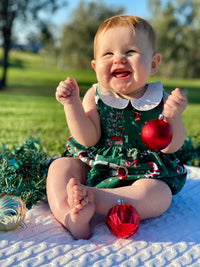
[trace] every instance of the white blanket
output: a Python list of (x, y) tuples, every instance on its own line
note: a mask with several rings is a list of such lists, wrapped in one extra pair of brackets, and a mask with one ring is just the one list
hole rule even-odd
[(48, 266), (86, 267), (93, 266), (97, 267), (116, 266), (146, 266), (150, 267), (169, 266), (187, 266), (200, 267), (200, 169), (195, 167), (187, 167), (188, 171), (188, 178), (186, 184), (181, 192), (177, 195), (173, 197), (173, 201), (171, 206), (166, 213), (158, 218), (146, 220), (141, 222), (138, 232), (128, 239), (119, 239), (111, 234), (105, 224), (105, 216), (95, 215), (92, 221), (93, 236), (88, 240), (74, 240), (69, 233), (55, 220), (50, 211), (47, 203), (40, 203), (27, 212), (26, 221), (26, 227), (21, 229), (9, 232), (0, 232), (0, 267), (13, 266), (25, 266), (29, 267), (38, 266)]

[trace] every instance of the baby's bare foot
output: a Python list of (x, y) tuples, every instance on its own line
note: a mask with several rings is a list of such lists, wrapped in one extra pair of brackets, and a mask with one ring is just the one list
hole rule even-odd
[(73, 178), (69, 182), (67, 187), (68, 199), (68, 204), (71, 208), (66, 218), (66, 223), (67, 227), (75, 239), (88, 239), (90, 236), (90, 226), (89, 224), (91, 219), (95, 212), (95, 209), (93, 193), (90, 191), (83, 185), (77, 180)]
[(75, 178), (71, 178), (68, 184), (67, 183), (67, 188), (68, 204), (70, 208), (74, 208), (75, 207), (79, 204), (81, 204), (81, 202), (86, 196), (87, 192), (86, 190), (80, 182)]

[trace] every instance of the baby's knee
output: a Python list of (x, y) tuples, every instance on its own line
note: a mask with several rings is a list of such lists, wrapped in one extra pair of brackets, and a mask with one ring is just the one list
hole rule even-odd
[(58, 171), (63, 169), (66, 168), (71, 165), (70, 161), (74, 159), (73, 158), (61, 157), (62, 158), (55, 159), (50, 165), (48, 170), (48, 174), (52, 172)]
[(154, 208), (155, 206), (155, 216), (153, 217), (157, 217), (161, 215), (170, 207), (172, 200), (172, 194), (171, 190), (167, 184), (163, 182), (162, 182), (159, 187), (157, 193), (157, 197), (155, 197)]
[(53, 161), (50, 166), (50, 169), (53, 168), (59, 167), (65, 164), (67, 164), (65, 163), (69, 160), (68, 159), (67, 157), (62, 157), (58, 158), (54, 160)]
[(50, 166), (48, 172), (47, 181), (52, 179), (51, 178), (55, 179), (55, 177), (59, 177), (59, 179), (62, 179), (67, 180), (71, 178), (76, 178), (82, 183), (84, 183), (86, 179), (88, 170), (85, 163), (84, 163), (80, 160), (75, 158), (61, 157), (63, 158), (59, 158), (53, 161)]
[(162, 181), (154, 179), (141, 179), (136, 182), (137, 187), (138, 203), (137, 201), (138, 207), (138, 211), (141, 217), (141, 219), (145, 219), (157, 217), (161, 215), (168, 209), (171, 204), (172, 198), (172, 194), (170, 189), (168, 185)]

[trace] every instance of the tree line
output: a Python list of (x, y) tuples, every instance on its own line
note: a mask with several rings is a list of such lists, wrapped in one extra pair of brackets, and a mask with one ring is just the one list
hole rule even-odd
[(160, 71), (160, 75), (167, 77), (196, 78), (200, 78), (200, 0), (168, 0), (164, 6), (163, 1), (159, 0), (156, 1), (152, 0), (148, 0), (149, 5), (152, 15), (152, 24), (158, 36), (158, 49), (161, 53), (163, 58)]
[[(57, 40), (54, 34), (55, 29), (46, 22), (40, 20), (38, 15), (41, 10), (47, 10), (52, 12), (59, 8), (59, 3), (65, 4), (66, 0), (36, 0), (23, 0), (19, 1), (11, 0), (0, 0), (0, 31), (3, 41), (3, 57), (1, 61), (1, 65), (3, 69), (2, 76), (0, 79), (0, 88), (6, 86), (6, 75), (9, 59), (9, 49), (12, 39), (12, 31), (13, 25), (17, 19), (31, 20), (38, 24), (40, 29), (38, 36), (38, 40), (43, 42), (44, 48), (54, 53), (66, 68), (90, 68), (90, 62), (93, 57), (93, 39), (99, 25), (107, 18), (115, 15), (124, 13), (123, 7), (108, 6), (100, 1), (88, 2), (81, 1), (71, 14), (69, 22), (62, 26), (62, 32), (59, 40)], [(162, 62), (159, 74), (166, 77), (195, 78), (199, 78), (200, 74), (200, 0), (148, 0), (151, 17), (146, 19), (152, 24), (157, 34), (158, 51), (162, 54)]]
[[(149, 21), (154, 28), (157, 34), (157, 49), (162, 55), (162, 62), (159, 74), (166, 77), (195, 78), (200, 78), (200, 0), (169, 0), (165, 1), (159, 0), (148, 0), (148, 5), (152, 15)], [(70, 23), (63, 26), (63, 32), (61, 40), (61, 53), (63, 60), (68, 67), (81, 68), (83, 67), (90, 68), (90, 61), (93, 56), (92, 52), (93, 38), (99, 24), (106, 18), (110, 16), (123, 13), (123, 8), (119, 9), (116, 9), (104, 6), (95, 2), (86, 5), (82, 3), (75, 9), (72, 15), (72, 19)]]
[(27, 23), (35, 25), (39, 28), (41, 32), (48, 36), (49, 32), (47, 25), (47, 21), (40, 16), (41, 12), (46, 13), (53, 13), (61, 7), (66, 4), (66, 0), (36, 0), (38, 1), (32, 0), (0, 0), (0, 36), (2, 44), (2, 49), (3, 51), (1, 60), (0, 58), (0, 62), (2, 69), (2, 73), (0, 77), (0, 90), (6, 87), (7, 72), (9, 65), (9, 54), (13, 38), (13, 31), (14, 25), (17, 21), (21, 21), (21, 30), (23, 33), (24, 25)]

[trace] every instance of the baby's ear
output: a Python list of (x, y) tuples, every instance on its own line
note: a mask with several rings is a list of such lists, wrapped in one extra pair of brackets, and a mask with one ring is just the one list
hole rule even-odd
[(161, 54), (157, 53), (156, 53), (152, 56), (152, 60), (151, 75), (153, 75), (157, 71), (161, 61)]
[(92, 60), (91, 63), (92, 68), (95, 70), (96, 70), (96, 60)]

